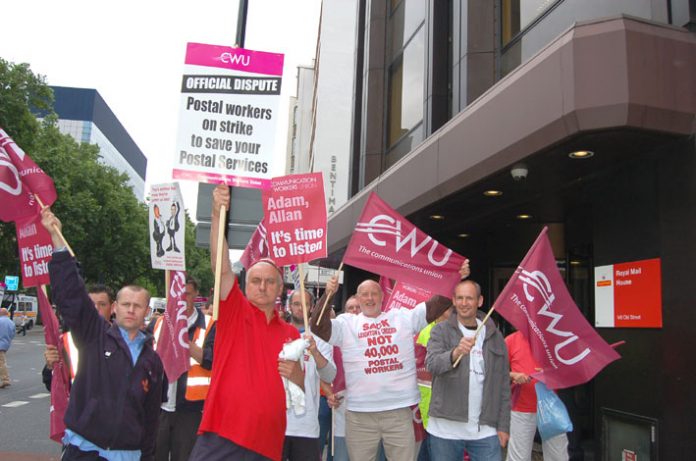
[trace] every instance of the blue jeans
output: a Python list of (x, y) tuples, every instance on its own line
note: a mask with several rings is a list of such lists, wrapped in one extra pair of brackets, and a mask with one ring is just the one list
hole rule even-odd
[(465, 449), (468, 453), (471, 461), (501, 461), (501, 449), (499, 439), (497, 435), (478, 440), (450, 440), (437, 437), (429, 433), (430, 454), (431, 459), (439, 461), (463, 461)]
[(431, 461), (430, 454), (430, 436), (426, 431), (424, 440), (422, 440), (420, 448), (417, 459), (417, 461)]
[(319, 405), (318, 416), (320, 428), (319, 442), (320, 446), (320, 453), (323, 454), (325, 445), (327, 448), (327, 454), (326, 461), (332, 461), (330, 442), (331, 436), (331, 420), (332, 422), (331, 410), (328, 404), (325, 396), (321, 396)]

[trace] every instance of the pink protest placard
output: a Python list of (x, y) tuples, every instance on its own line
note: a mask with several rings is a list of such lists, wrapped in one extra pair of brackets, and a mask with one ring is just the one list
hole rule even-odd
[(24, 288), (32, 287), (50, 283), (48, 268), (48, 264), (51, 259), (53, 250), (51, 237), (48, 232), (41, 224), (40, 215), (37, 214), (28, 218), (16, 221), (16, 231), (20, 260), (22, 280), (22, 284)]
[(274, 178), (264, 201), (264, 211), (270, 255), (278, 265), (296, 264), (327, 256), (326, 234), (327, 219), (324, 192), (323, 173), (315, 173), (292, 175)]
[(433, 296), (431, 291), (400, 282), (398, 282), (393, 288), (387, 302), (382, 310), (385, 312), (395, 308), (400, 308), (413, 309), (420, 303), (426, 301)]

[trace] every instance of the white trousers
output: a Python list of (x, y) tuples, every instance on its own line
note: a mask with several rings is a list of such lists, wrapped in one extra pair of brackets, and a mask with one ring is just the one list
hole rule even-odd
[[(534, 439), (537, 427), (536, 422), (536, 413), (530, 413), (511, 411), (510, 437), (509, 441), (506, 461), (530, 461), (531, 457)], [(542, 443), (544, 461), (569, 461), (568, 448), (568, 440), (566, 434), (561, 434)]]

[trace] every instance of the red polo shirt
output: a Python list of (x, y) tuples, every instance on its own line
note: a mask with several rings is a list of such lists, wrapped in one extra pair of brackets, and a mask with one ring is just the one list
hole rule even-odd
[(299, 338), (298, 330), (279, 318), (277, 311), (268, 323), (265, 313), (250, 303), (244, 296), (236, 282), (226, 301), (221, 300), (214, 349), (214, 357), (210, 389), (205, 404), (199, 433), (212, 432), (250, 450), (275, 460), (281, 460), (286, 423), (286, 408), (284, 387), (278, 371), (278, 355), (285, 342)]

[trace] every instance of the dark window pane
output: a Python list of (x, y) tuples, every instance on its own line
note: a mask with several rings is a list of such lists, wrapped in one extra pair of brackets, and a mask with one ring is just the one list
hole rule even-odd
[(415, 127), (406, 135), (402, 137), (397, 144), (392, 147), (388, 152), (386, 158), (386, 168), (390, 167), (413, 150), (424, 138), (423, 134), (422, 123), (420, 123)]
[(424, 65), (424, 31), (422, 27), (404, 50), (402, 58), (394, 62), (390, 68), (389, 77), (388, 128), (387, 145), (390, 146), (423, 119)]
[(507, 44), (515, 35), (526, 27), (551, 6), (559, 0), (503, 0), (502, 5), (502, 35), (503, 45)]

